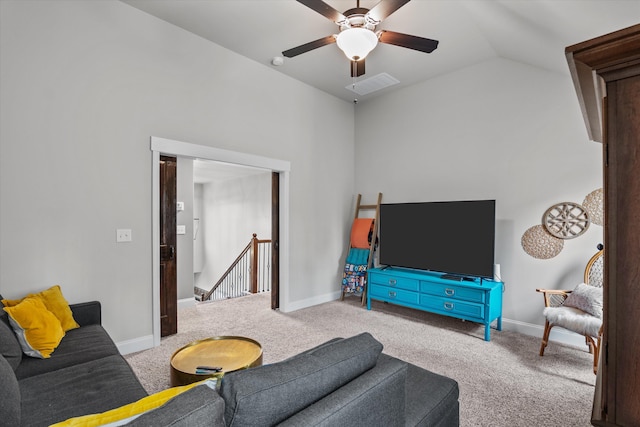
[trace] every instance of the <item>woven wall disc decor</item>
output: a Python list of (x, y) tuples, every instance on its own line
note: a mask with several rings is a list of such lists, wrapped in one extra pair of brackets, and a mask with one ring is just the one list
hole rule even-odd
[(603, 200), (603, 190), (604, 189), (600, 188), (588, 194), (583, 201), (583, 205), (588, 212), (591, 223), (602, 226), (604, 223)]
[(522, 246), (526, 253), (535, 258), (540, 259), (549, 259), (554, 257), (562, 251), (564, 245), (564, 241), (551, 235), (542, 225), (537, 225), (526, 230), (522, 237), (521, 242)]
[(555, 237), (562, 239), (571, 239), (580, 236), (588, 229), (590, 222), (589, 216), (587, 211), (581, 204), (570, 202), (563, 202), (552, 206), (545, 212), (542, 219), (542, 223), (548, 232)]

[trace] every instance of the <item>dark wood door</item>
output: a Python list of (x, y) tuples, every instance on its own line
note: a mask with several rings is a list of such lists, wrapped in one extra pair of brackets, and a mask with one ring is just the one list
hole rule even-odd
[(272, 253), (271, 266), (272, 264), (271, 277), (271, 308), (275, 310), (279, 308), (279, 172), (272, 172), (272, 224), (271, 229)]
[(591, 423), (598, 426), (640, 426), (640, 286), (638, 286), (640, 250), (640, 113), (640, 24), (571, 46), (566, 49), (570, 67), (588, 129), (594, 140), (603, 142), (604, 178), (604, 276), (603, 333), (600, 362), (596, 384)]
[[(617, 79), (607, 81), (606, 116), (604, 154), (606, 158), (604, 179), (605, 197), (605, 319), (604, 334), (605, 356), (606, 392), (609, 401), (605, 409), (607, 419), (619, 426), (640, 426), (640, 288), (637, 281), (640, 276), (640, 230), (639, 223), (640, 213), (640, 92), (640, 63), (635, 66), (626, 68)], [(614, 75), (603, 74), (608, 80)], [(629, 76), (631, 69), (636, 75)]]
[(161, 333), (162, 337), (177, 333), (177, 275), (176, 232), (176, 180), (177, 162), (175, 157), (161, 156), (160, 161), (160, 286), (160, 313)]

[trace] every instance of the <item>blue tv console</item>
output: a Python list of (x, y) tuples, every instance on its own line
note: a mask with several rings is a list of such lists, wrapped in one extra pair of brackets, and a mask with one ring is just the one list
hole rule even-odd
[(442, 273), (395, 267), (372, 268), (368, 272), (367, 310), (371, 310), (371, 301), (376, 300), (480, 323), (485, 325), (484, 339), (490, 342), (490, 324), (497, 319), (497, 330), (502, 330), (502, 301), (503, 283), (491, 280), (479, 278), (474, 278), (462, 280), (451, 280), (443, 277)]

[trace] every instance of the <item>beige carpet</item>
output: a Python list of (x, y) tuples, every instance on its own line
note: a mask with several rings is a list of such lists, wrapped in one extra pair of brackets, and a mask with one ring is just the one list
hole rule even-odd
[(586, 350), (550, 343), (543, 358), (538, 356), (540, 339), (512, 332), (492, 330), (490, 343), (483, 340), (484, 327), (478, 324), (376, 302), (370, 312), (361, 306), (357, 298), (347, 298), (344, 302), (336, 301), (289, 313), (269, 310), (270, 295), (254, 295), (230, 300), (202, 304), (179, 312), (179, 334), (162, 339), (160, 347), (125, 356), (149, 393), (169, 387), (169, 359), (175, 350), (191, 341), (217, 335), (239, 335), (251, 337), (263, 345), (265, 364), (279, 361), (334, 337), (346, 337), (367, 331), (384, 344), (384, 352), (458, 381), (460, 389), (461, 426), (558, 426), (590, 426), (589, 421), (596, 377), (592, 372), (592, 357)]

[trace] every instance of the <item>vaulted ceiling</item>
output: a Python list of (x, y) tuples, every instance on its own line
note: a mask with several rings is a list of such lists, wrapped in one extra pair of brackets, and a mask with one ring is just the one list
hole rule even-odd
[[(292, 58), (284, 58), (284, 64), (277, 66), (272, 64), (272, 58), (282, 56), (282, 51), (339, 32), (337, 25), (304, 5), (293, 0), (120, 0), (132, 6), (200, 36), (239, 54), (347, 101), (373, 99), (378, 95), (493, 58), (506, 58), (560, 73), (569, 73), (563, 50), (567, 46), (636, 24), (640, 22), (640, 0), (413, 0), (403, 6), (381, 23), (378, 28), (439, 40), (438, 49), (429, 54), (387, 44), (379, 44), (366, 58), (366, 74), (354, 80), (350, 75), (349, 61), (334, 43)], [(389, 87), (363, 96), (347, 89), (381, 73), (386, 73), (400, 82)], [(324, 0), (327, 4), (341, 12), (356, 7), (356, 0)], [(360, 7), (371, 9), (379, 0), (360, 0)]]

